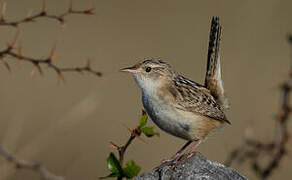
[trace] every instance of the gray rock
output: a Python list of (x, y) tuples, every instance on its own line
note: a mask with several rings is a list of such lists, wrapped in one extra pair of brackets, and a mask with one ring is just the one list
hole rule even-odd
[(200, 155), (197, 155), (190, 158), (181, 161), (181, 163), (175, 169), (171, 163), (165, 163), (156, 168), (153, 172), (149, 173), (143, 173), (136, 177), (136, 180), (246, 180), (248, 179), (241, 175), (231, 168), (225, 166), (217, 162), (211, 161)]

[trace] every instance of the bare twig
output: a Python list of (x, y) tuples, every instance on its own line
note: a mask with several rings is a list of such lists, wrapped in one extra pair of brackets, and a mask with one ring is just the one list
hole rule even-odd
[(63, 74), (63, 73), (68, 72), (78, 72), (80, 73), (87, 72), (97, 76), (100, 77), (102, 76), (102, 73), (91, 68), (91, 64), (89, 60), (87, 62), (84, 66), (80, 67), (73, 67), (67, 68), (69, 67), (62, 68), (53, 63), (55, 50), (56, 50), (56, 46), (53, 46), (50, 53), (48, 57), (44, 58), (36, 58), (22, 55), (22, 48), (20, 45), (17, 49), (16, 47), (16, 43), (18, 36), (19, 32), (17, 31), (11, 43), (7, 45), (6, 49), (0, 50), (0, 59), (8, 70), (11, 71), (9, 64), (5, 58), (6, 57), (12, 57), (12, 59), (16, 59), (20, 62), (28, 62), (32, 64), (38, 70), (41, 75), (43, 75), (43, 70), (42, 65), (46, 65), (51, 69), (52, 69), (57, 73), (58, 77), (62, 80), (64, 79)]
[(48, 180), (64, 180), (64, 177), (56, 175), (51, 172), (45, 167), (42, 165), (38, 163), (34, 163), (18, 159), (9, 152), (4, 148), (1, 145), (0, 147), (0, 155), (4, 157), (7, 161), (13, 164), (14, 164), (15, 168), (20, 169), (25, 169), (30, 170), (36, 172), (40, 174), (41, 179)]
[[(0, 60), (9, 71), (11, 71), (11, 68), (5, 57), (12, 57), (12, 59), (20, 60), (17, 62), (22, 62), (22, 61), (31, 63), (35, 68), (42, 76), (43, 72), (43, 65), (45, 65), (52, 69), (57, 73), (59, 80), (64, 81), (63, 73), (68, 72), (78, 72), (80, 73), (87, 72), (100, 77), (102, 76), (102, 73), (98, 71), (92, 69), (90, 65), (91, 65), (89, 60), (87, 64), (81, 67), (58, 67), (53, 61), (54, 57), (54, 53), (56, 49), (56, 46), (53, 46), (49, 56), (45, 58), (37, 58), (26, 56), (22, 54), (22, 47), (20, 46), (16, 49), (16, 42), (18, 38), (19, 30), (18, 30), (11, 43), (7, 45), (6, 49), (0, 50)], [(64, 18), (69, 15), (74, 14), (80, 14), (89, 15), (93, 14), (94, 8), (91, 8), (83, 10), (74, 10), (72, 7), (72, 0), (69, 4), (68, 10), (63, 13), (59, 15), (51, 15), (47, 13), (46, 8), (46, 2), (47, 1), (43, 0), (43, 4), (42, 8), (40, 12), (33, 15), (29, 14), (25, 18), (15, 21), (7, 21), (5, 17), (6, 13), (6, 3), (3, 3), (0, 18), (0, 25), (16, 27), (21, 24), (25, 23), (32, 22), (40, 18), (45, 18), (54, 19), (60, 22), (60, 23), (64, 23)]]
[(15, 52), (15, 46), (17, 35), (15, 35), (15, 37), (12, 42), (12, 43), (7, 46), (5, 50), (0, 51), (0, 59), (8, 70), (11, 71), (11, 69), (9, 65), (5, 59), (3, 58), (8, 57), (12, 57), (20, 61), (28, 62), (35, 66), (38, 71), (42, 76), (43, 72), (42, 65), (46, 65), (57, 73), (60, 78), (64, 78), (62, 73), (69, 72), (80, 72), (78, 73), (86, 72), (90, 73), (99, 77), (102, 76), (102, 73), (98, 71), (92, 69), (91, 66), (90, 61), (88, 60), (85, 66), (82, 67), (62, 68), (53, 63), (55, 48), (55, 46), (53, 47), (49, 56), (45, 58), (36, 58), (22, 55), (20, 47), (18, 51), (19, 52)]
[(43, 3), (42, 8), (39, 13), (31, 14), (31, 11), (27, 16), (27, 17), (14, 21), (8, 21), (5, 16), (6, 14), (6, 3), (3, 3), (2, 5), (2, 9), (0, 19), (0, 25), (5, 26), (17, 27), (21, 24), (32, 22), (35, 22), (37, 19), (44, 18), (55, 20), (62, 24), (65, 22), (65, 17), (73, 14), (88, 15), (93, 15), (94, 13), (94, 8), (90, 8), (82, 10), (76, 10), (72, 8), (72, 1), (69, 2), (69, 6), (67, 10), (62, 13), (58, 15), (54, 14), (51, 14), (47, 13), (46, 6), (46, 0), (43, 0)]
[[(290, 96), (292, 85), (292, 57), (291, 62), (288, 79), (280, 86), (281, 94), (281, 99), (280, 110), (276, 118), (276, 131), (274, 140), (270, 142), (261, 142), (257, 140), (254, 140), (250, 138), (246, 139), (242, 146), (232, 151), (228, 157), (226, 164), (230, 165), (236, 160), (240, 162), (247, 160), (250, 160), (251, 165), (254, 172), (262, 179), (267, 179), (272, 173), (280, 164), (281, 161), (286, 153), (286, 146), (289, 138), (288, 133), (287, 125), (290, 114)], [(270, 160), (266, 164), (260, 163), (260, 157), (265, 154)], [(289, 35), (288, 39), (292, 49), (292, 35)]]

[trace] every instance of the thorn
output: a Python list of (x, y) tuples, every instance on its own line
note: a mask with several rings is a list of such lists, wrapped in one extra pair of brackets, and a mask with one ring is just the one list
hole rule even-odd
[(15, 45), (17, 41), (19, 33), (19, 28), (16, 32), (15, 36), (14, 37), (10, 46), (13, 50), (15, 47)]
[(57, 18), (61, 25), (65, 23), (65, 21), (64, 17), (57, 17)]
[(17, 59), (22, 60), (22, 56), (23, 58), (22, 54), (22, 50), (23, 48), (21, 43), (20, 41), (18, 48), (18, 52), (19, 58)]
[(134, 130), (131, 129), (124, 124), (122, 124), (126, 129), (127, 127), (127, 129), (131, 134), (131, 135), (136, 137), (143, 142), (147, 144), (147, 143), (140, 135), (136, 134)]
[(55, 58), (54, 55), (56, 48), (56, 42), (55, 42), (52, 48), (49, 56), (48, 59), (51, 61)]
[(90, 6), (91, 8), (89, 10), (89, 14), (92, 15), (95, 13), (93, 11), (95, 10), (93, 2), (93, 0), (90, 1)]
[(7, 62), (2, 59), (1, 60), (8, 71), (11, 73), (11, 69), (9, 64)]
[(12, 48), (9, 42), (6, 42), (6, 45), (8, 49), (11, 49)]
[(147, 144), (147, 143), (141, 136), (137, 135), (135, 136), (144, 143)]
[(92, 60), (90, 59), (88, 59), (86, 63), (86, 64), (85, 68), (89, 70), (91, 69), (91, 64)]
[(40, 75), (43, 75), (43, 72), (40, 65), (37, 63), (35, 63), (35, 66), (38, 71), (39, 71)]
[(99, 77), (103, 76), (104, 75), (100, 72), (94, 72), (95, 75)]
[(33, 77), (35, 76), (36, 68), (36, 66), (34, 65), (31, 72), (30, 71), (30, 76)]
[(21, 60), (23, 59), (22, 56), (23, 58), (22, 53), (22, 47), (23, 49), (21, 41), (18, 46), (18, 55), (19, 57), (17, 62), (18, 70), (21, 70)]
[(43, 0), (42, 7), (42, 11), (40, 12), (45, 13), (46, 11), (46, 0)]
[(58, 76), (57, 79), (58, 77), (57, 81), (58, 79), (57, 83), (58, 85), (61, 84), (62, 81), (65, 85), (65, 79), (61, 72), (58, 72)]
[(5, 1), (2, 5), (2, 6), (1, 14), (0, 21), (5, 21), (6, 7), (6, 3)]
[(126, 126), (127, 130), (132, 134), (130, 135), (136, 136), (133, 130), (127, 127)]
[(27, 14), (26, 19), (29, 19), (31, 16), (33, 11), (34, 10), (30, 9)]
[(94, 12), (92, 12), (96, 9), (95, 8), (91, 8), (87, 10), (84, 10), (83, 12), (84, 14), (93, 15), (94, 15)]
[(72, 0), (69, 0), (69, 6), (68, 11), (70, 14), (73, 10), (72, 7), (73, 9), (73, 5)]
[(121, 147), (117, 145), (110, 141), (110, 145), (112, 146), (109, 146), (118, 151), (122, 150), (121, 149)]
[(64, 22), (59, 26), (61, 27), (61, 31), (65, 31), (65, 30), (67, 26), (68, 25)]
[(60, 56), (58, 56), (54, 55), (51, 59), (51, 61), (55, 61), (55, 62), (59, 60), (60, 58)]
[(128, 131), (132, 134), (131, 135), (136, 137), (143, 142), (147, 144), (147, 142), (139, 135), (135, 133), (135, 131), (127, 127)]

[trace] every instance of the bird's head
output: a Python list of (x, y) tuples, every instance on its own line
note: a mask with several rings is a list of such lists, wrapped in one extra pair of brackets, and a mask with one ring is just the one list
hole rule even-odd
[(132, 74), (138, 84), (142, 89), (159, 85), (172, 81), (172, 79), (176, 76), (176, 72), (174, 71), (170, 65), (163, 61), (156, 59), (147, 59), (132, 66), (121, 69), (122, 72), (128, 72)]

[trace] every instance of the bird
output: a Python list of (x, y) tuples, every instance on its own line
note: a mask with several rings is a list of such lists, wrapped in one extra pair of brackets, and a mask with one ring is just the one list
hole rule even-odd
[(160, 59), (155, 58), (145, 59), (132, 66), (120, 69), (123, 72), (127, 72), (132, 74), (142, 93), (142, 103), (148, 115), (157, 126), (164, 131), (172, 135), (188, 141), (175, 154), (171, 159), (175, 159), (191, 144), (193, 144), (191, 148), (190, 153), (194, 152), (201, 142), (207, 139), (208, 135), (226, 124), (231, 124), (225, 114), (225, 110), (229, 107), (225, 96), (221, 74), (220, 59), (218, 54), (221, 29), (217, 19), (213, 18), (211, 27), (210, 40), (208, 55), (207, 68), (206, 76), (204, 86), (198, 83), (185, 77), (179, 73), (168, 63)]

